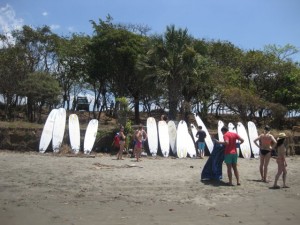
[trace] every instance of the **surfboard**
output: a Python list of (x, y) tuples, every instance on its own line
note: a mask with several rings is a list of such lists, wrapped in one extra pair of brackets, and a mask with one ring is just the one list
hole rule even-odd
[(159, 121), (158, 124), (158, 130), (159, 138), (160, 148), (162, 153), (164, 157), (168, 157), (169, 155), (170, 146), (169, 143), (169, 139), (168, 126), (166, 122), (167, 121)]
[(221, 130), (224, 125), (223, 121), (219, 120), (218, 123), (218, 140), (223, 142), (224, 141), (223, 134)]
[(79, 152), (80, 148), (80, 129), (78, 117), (76, 114), (71, 114), (69, 117), (69, 136), (70, 140), (71, 148), (73, 152), (73, 153), (77, 154)]
[(188, 129), (187, 126), (186, 122), (184, 120), (180, 120), (182, 121), (179, 121), (177, 128), (176, 148), (176, 151), (178, 158), (186, 158), (187, 156), (187, 152), (186, 137), (186, 133)]
[(260, 151), (258, 147), (254, 144), (253, 140), (254, 140), (258, 137), (258, 133), (257, 128), (254, 122), (250, 121), (249, 120), (247, 125), (248, 127), (248, 131), (250, 143), (253, 155), (254, 155), (254, 158), (259, 158), (259, 153)]
[(50, 113), (47, 118), (47, 119), (43, 128), (42, 134), (40, 140), (39, 147), (39, 151), (40, 153), (44, 153), (47, 149), (52, 139), (53, 130), (55, 119), (58, 109), (52, 109)]
[[(237, 133), (236, 132), (236, 128), (233, 123), (229, 122), (228, 126), (228, 130), (231, 132)], [(240, 155), (240, 151), (239, 147), (236, 148), (238, 156)]]
[(175, 122), (170, 120), (168, 123), (168, 127), (169, 139), (169, 143), (172, 151), (175, 156), (176, 153), (176, 147), (175, 149), (176, 140), (177, 132)]
[(210, 135), (205, 125), (201, 119), (198, 115), (196, 116), (195, 114), (195, 118), (197, 122), (198, 126), (202, 126), (202, 130), (206, 132), (206, 136), (205, 141), (207, 147), (210, 153), (212, 152), (214, 145), (214, 144)]
[(66, 119), (66, 110), (63, 108), (59, 108), (56, 114), (53, 130), (52, 143), (53, 152), (57, 153), (59, 151), (63, 141), (65, 129)]
[(231, 132), (235, 132), (236, 134), (236, 129), (233, 123), (229, 122), (228, 125), (228, 130)]
[(237, 127), (237, 132), (240, 137), (244, 139), (244, 141), (241, 145), (240, 143), (240, 148), (242, 155), (245, 159), (250, 159), (251, 157), (251, 148), (248, 135), (246, 129), (242, 123), (240, 122), (238, 122)]
[(152, 156), (156, 156), (157, 155), (158, 145), (158, 139), (157, 124), (155, 118), (151, 117), (147, 117), (147, 123), (146, 121), (147, 127), (148, 143), (149, 149)]
[(84, 154), (90, 154), (92, 150), (96, 139), (98, 128), (98, 121), (97, 119), (93, 119), (91, 120), (90, 120), (85, 133), (84, 142)]
[(189, 156), (189, 157), (194, 158), (197, 156), (195, 145), (192, 135), (194, 134), (191, 135), (187, 129), (186, 131), (186, 138), (187, 152)]
[(191, 129), (194, 142), (195, 144), (197, 142), (198, 138), (196, 137), (197, 131), (197, 129), (194, 124), (190, 124)]

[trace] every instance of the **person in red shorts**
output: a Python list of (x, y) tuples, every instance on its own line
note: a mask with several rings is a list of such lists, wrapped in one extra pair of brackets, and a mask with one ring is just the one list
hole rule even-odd
[(224, 142), (218, 141), (217, 142), (217, 143), (225, 145), (224, 158), (227, 168), (227, 173), (229, 181), (228, 185), (233, 186), (232, 179), (232, 169), (233, 171), (237, 181), (237, 185), (240, 185), (239, 174), (237, 167), (237, 162), (238, 156), (236, 148), (236, 141), (239, 140), (241, 145), (244, 141), (244, 139), (240, 137), (237, 133), (231, 132), (229, 132), (227, 127), (225, 126), (221, 128), (222, 134), (223, 134)]

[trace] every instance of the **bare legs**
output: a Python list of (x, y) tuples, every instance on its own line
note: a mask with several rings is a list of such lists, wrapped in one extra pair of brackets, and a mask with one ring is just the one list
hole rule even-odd
[(135, 150), (135, 154), (137, 162), (141, 161), (140, 160), (140, 159), (142, 148), (136, 147)]
[(286, 186), (286, 179), (287, 171), (283, 161), (277, 161), (278, 167), (278, 171), (276, 175), (275, 174), (275, 178), (273, 188), (279, 188), (279, 187), (277, 183), (279, 179), (279, 178), (281, 175), (282, 174), (283, 183), (283, 187), (285, 188), (289, 186)]
[(268, 165), (271, 157), (271, 153), (267, 153), (269, 154), (263, 155), (261, 153), (260, 158), (260, 164), (259, 171), (260, 169), (261, 178), (263, 182), (268, 182), (267, 177), (268, 169)]
[(227, 166), (227, 172), (229, 181), (229, 185), (233, 185), (232, 182), (232, 169), (233, 169), (235, 177), (237, 181), (237, 185), (240, 185), (239, 177), (239, 173), (237, 169), (237, 164), (233, 163), (235, 164), (226, 164)]
[(117, 160), (122, 160), (123, 150), (124, 152), (125, 146), (125, 142), (123, 143), (120, 142), (120, 146), (119, 150), (117, 154)]

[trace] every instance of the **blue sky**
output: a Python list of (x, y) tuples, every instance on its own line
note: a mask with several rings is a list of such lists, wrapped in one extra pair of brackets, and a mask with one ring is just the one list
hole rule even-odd
[[(34, 27), (45, 25), (49, 25), (52, 29), (52, 31), (60, 35), (68, 35), (72, 32), (83, 33), (91, 35), (93, 30), (91, 25), (90, 20), (97, 22), (99, 18), (104, 19), (109, 14), (113, 17), (115, 22), (147, 25), (152, 29), (151, 33), (163, 34), (167, 26), (173, 24), (179, 28), (187, 28), (190, 34), (196, 38), (201, 38), (228, 41), (245, 50), (253, 49), (261, 51), (266, 44), (275, 44), (279, 46), (290, 44), (300, 49), (300, 0), (0, 0), (0, 32), (8, 32), (14, 28), (24, 25), (30, 25)], [(296, 61), (300, 62), (300, 52), (292, 58)]]

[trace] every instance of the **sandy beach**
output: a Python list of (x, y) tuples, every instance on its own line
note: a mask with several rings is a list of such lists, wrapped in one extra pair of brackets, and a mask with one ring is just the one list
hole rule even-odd
[[(242, 185), (230, 187), (218, 182), (212, 182), (204, 183), (200, 181), (200, 174), (207, 159), (187, 159), (143, 157), (141, 162), (136, 162), (131, 157), (123, 160), (115, 160), (115, 156), (97, 154), (95, 158), (56, 156), (50, 153), (42, 155), (37, 153), (21, 153), (5, 151), (0, 151), (0, 158), (0, 225), (51, 225), (56, 224), (81, 225), (106, 224), (157, 225), (178, 224), (183, 225), (204, 224), (270, 224), (277, 225), (299, 224), (300, 218), (300, 195), (299, 156), (287, 157), (288, 169), (287, 183), (291, 188), (275, 190), (270, 188), (273, 184), (260, 182), (260, 176), (258, 171), (259, 159), (246, 160), (240, 157), (238, 163)], [(273, 158), (269, 166), (269, 179), (273, 181), (277, 170), (277, 164)], [(223, 181), (228, 182), (224, 163), (223, 165)]]

